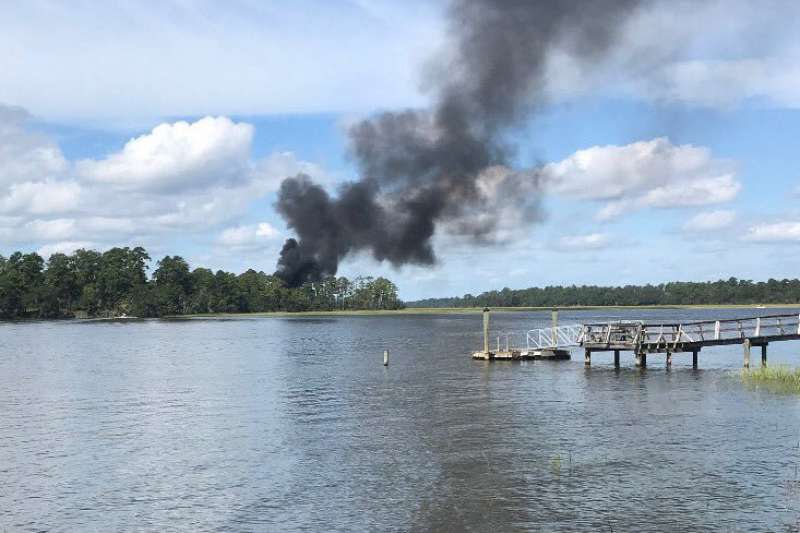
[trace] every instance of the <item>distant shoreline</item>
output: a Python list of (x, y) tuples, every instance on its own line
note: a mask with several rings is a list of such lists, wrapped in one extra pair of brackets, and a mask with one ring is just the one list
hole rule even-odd
[[(430, 307), (408, 307), (400, 310), (345, 310), (288, 312), (284, 311), (243, 313), (212, 313), (177, 315), (166, 316), (161, 318), (175, 319), (216, 318), (281, 317), (345, 316), (384, 316), (407, 315), (428, 315), (443, 314), (464, 315), (482, 313), (483, 307), (444, 307), (440, 308)], [(698, 304), (696, 305), (659, 305), (637, 306), (568, 306), (555, 308), (551, 307), (492, 307), (490, 311), (505, 313), (539, 311), (551, 311), (555, 309), (562, 311), (618, 310), (637, 309), (645, 310), (674, 309), (741, 309), (800, 308), (800, 304), (765, 304), (761, 307), (749, 304)]]
[[(160, 317), (118, 317), (68, 318), (46, 319), (38, 318), (2, 319), (0, 323), (36, 322), (45, 321), (68, 322), (113, 322), (136, 321), (147, 319), (160, 320), (219, 319), (252, 318), (271, 318), (358, 316), (368, 317), (379, 316), (447, 315), (474, 315), (483, 312), (483, 307), (445, 307), (441, 308), (429, 307), (409, 307), (404, 309), (394, 310), (343, 310), (321, 311), (301, 311), (293, 312), (285, 311), (244, 313), (240, 312), (226, 313), (209, 313), (174, 315), (168, 315)], [(531, 312), (549, 312), (555, 309), (559, 311), (646, 310), (659, 310), (724, 309), (762, 309), (789, 308), (800, 309), (800, 304), (766, 304), (759, 306), (748, 304), (712, 304), (676, 305), (618, 306), (572, 306), (556, 307), (490, 307), (491, 312), (508, 313)]]

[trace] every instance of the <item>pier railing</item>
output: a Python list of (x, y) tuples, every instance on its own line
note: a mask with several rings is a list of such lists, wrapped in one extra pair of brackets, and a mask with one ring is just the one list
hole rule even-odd
[(724, 344), (740, 342), (746, 339), (773, 338), (800, 335), (800, 314), (783, 314), (749, 318), (673, 323), (616, 322), (600, 324), (584, 324), (578, 342), (584, 345), (676, 345), (691, 343), (714, 344)]

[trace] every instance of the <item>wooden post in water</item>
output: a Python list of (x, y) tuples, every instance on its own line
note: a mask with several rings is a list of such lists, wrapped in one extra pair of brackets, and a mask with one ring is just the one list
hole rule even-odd
[(389, 350), (384, 350), (383, 357), (383, 366), (388, 366), (389, 364)]
[(585, 366), (587, 367), (591, 365), (591, 350), (587, 349), (585, 349)]
[(745, 339), (743, 343), (744, 359), (744, 365), (743, 363), (744, 368), (750, 368), (750, 359), (751, 343), (750, 339)]
[(555, 307), (551, 313), (552, 337), (553, 347), (557, 347), (558, 343), (557, 329), (558, 325), (558, 311)]
[(647, 357), (645, 352), (637, 352), (635, 356), (635, 366), (638, 367), (646, 367), (646, 357)]
[(693, 361), (692, 359), (693, 368), (696, 369), (698, 368), (698, 351), (696, 350), (694, 351), (693, 352)]
[(620, 366), (620, 350), (614, 350), (614, 364), (615, 368), (619, 368)]
[(666, 357), (666, 367), (669, 368), (671, 367), (672, 363), (672, 352), (668, 351), (667, 350)]
[(490, 311), (488, 307), (483, 309), (483, 325), (484, 347), (484, 352), (488, 358), (489, 352), (489, 329)]
[(764, 369), (767, 365), (767, 343), (765, 343), (761, 345), (761, 365)]

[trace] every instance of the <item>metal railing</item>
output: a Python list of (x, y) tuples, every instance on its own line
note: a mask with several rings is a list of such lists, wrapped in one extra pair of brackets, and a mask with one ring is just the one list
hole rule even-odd
[(527, 332), (526, 337), (528, 351), (550, 348), (558, 348), (572, 346), (579, 346), (584, 326), (576, 324), (546, 328), (534, 329)]
[(678, 323), (648, 324), (641, 322), (617, 322), (602, 324), (587, 324), (583, 326), (580, 338), (581, 344), (665, 345), (687, 343), (696, 343), (720, 341), (734, 341), (738, 339), (800, 335), (800, 314), (784, 314), (758, 317)]

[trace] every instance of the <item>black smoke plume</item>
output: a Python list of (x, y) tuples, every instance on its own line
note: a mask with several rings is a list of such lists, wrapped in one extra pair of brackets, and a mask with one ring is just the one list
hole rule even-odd
[(512, 222), (538, 219), (538, 171), (512, 169), (514, 150), (507, 137), (527, 119), (543, 99), (543, 76), (549, 51), (558, 46), (586, 64), (609, 51), (620, 27), (633, 10), (637, 0), (454, 0), (448, 10), (452, 51), (435, 60), (424, 82), (433, 94), (434, 105), (429, 109), (382, 113), (352, 126), (349, 131), (351, 151), (360, 173), (360, 180), (342, 186), (334, 198), (304, 175), (288, 178), (282, 183), (276, 208), (299, 237), (285, 242), (276, 273), (292, 287), (336, 272), (340, 261), (351, 252), (365, 251), (396, 266), (407, 264), (432, 264), (436, 258), (431, 241), (437, 229), (483, 242), (502, 240), (501, 224), (507, 216)]

